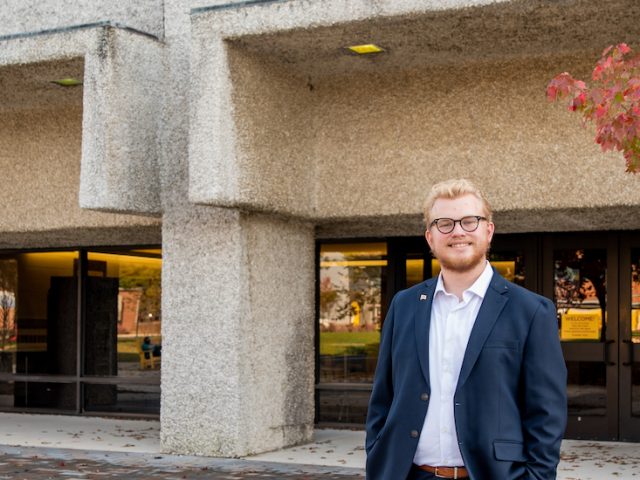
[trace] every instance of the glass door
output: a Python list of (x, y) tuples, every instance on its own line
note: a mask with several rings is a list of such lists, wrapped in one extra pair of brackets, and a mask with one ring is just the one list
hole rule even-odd
[[(390, 299), (399, 291), (413, 286), (439, 273), (440, 265), (432, 257), (424, 237), (397, 237), (384, 240), (321, 241), (317, 246), (318, 274), (317, 290), (316, 371), (316, 422), (328, 426), (335, 424), (359, 428), (364, 424), (377, 360), (381, 329)], [(507, 279), (531, 289), (536, 289), (536, 243), (534, 237), (525, 235), (504, 235), (495, 238), (490, 256), (491, 264)]]
[(545, 237), (543, 251), (543, 294), (554, 301), (557, 311), (559, 333), (568, 373), (568, 418), (567, 437), (609, 440), (617, 439), (618, 369), (618, 315), (617, 300), (618, 292), (617, 261), (617, 237), (611, 234), (588, 235), (553, 234)]
[(316, 417), (317, 421), (326, 425), (334, 424), (361, 425), (365, 422), (368, 402), (376, 364), (380, 339), (380, 330), (385, 311), (386, 274), (388, 266), (387, 242), (383, 241), (365, 242), (326, 242), (318, 245), (318, 277), (317, 290), (318, 320), (316, 328)]
[(640, 441), (640, 237), (636, 234), (626, 234), (622, 237), (620, 255), (620, 321), (619, 325), (620, 335), (620, 350), (619, 391), (620, 441)]

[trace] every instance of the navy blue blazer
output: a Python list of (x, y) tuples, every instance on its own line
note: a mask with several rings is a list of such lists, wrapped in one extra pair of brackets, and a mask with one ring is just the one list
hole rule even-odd
[[(461, 453), (472, 480), (555, 479), (561, 440), (565, 431), (567, 415), (566, 370), (559, 339), (556, 311), (551, 301), (509, 282), (495, 271), (475, 322), (465, 353), (454, 398), (455, 425)], [(371, 480), (405, 480), (412, 464), (429, 403), (429, 331), (432, 301), (437, 279), (433, 278), (397, 294), (392, 302), (383, 327), (378, 360), (366, 424), (366, 479)]]

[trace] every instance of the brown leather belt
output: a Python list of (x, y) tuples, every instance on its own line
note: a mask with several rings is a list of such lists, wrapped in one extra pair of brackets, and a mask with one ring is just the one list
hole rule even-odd
[(437, 478), (458, 479), (465, 479), (469, 478), (469, 473), (465, 467), (432, 466), (426, 465), (416, 465), (416, 467), (420, 469), (434, 474)]

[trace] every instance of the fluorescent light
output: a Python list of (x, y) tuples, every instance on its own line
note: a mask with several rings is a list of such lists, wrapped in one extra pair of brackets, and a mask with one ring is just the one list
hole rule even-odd
[(65, 77), (67, 78), (56, 79), (58, 80), (54, 80), (50, 83), (53, 83), (63, 87), (73, 87), (77, 86), (82, 85), (82, 81), (76, 78), (70, 77)]
[(379, 53), (384, 52), (384, 49), (374, 44), (364, 44), (360, 45), (356, 45), (347, 47), (351, 51), (358, 54), (366, 54)]

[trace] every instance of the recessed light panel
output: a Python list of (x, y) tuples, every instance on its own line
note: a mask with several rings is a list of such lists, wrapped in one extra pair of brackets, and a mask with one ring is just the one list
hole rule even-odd
[(58, 80), (53, 80), (52, 83), (65, 87), (72, 87), (82, 85), (82, 81), (76, 78), (70, 77), (65, 77), (67, 78), (56, 79)]
[(374, 44), (364, 44), (360, 45), (357, 45), (346, 47), (351, 51), (357, 54), (362, 54), (360, 55), (366, 54), (379, 53), (384, 52), (384, 49)]

